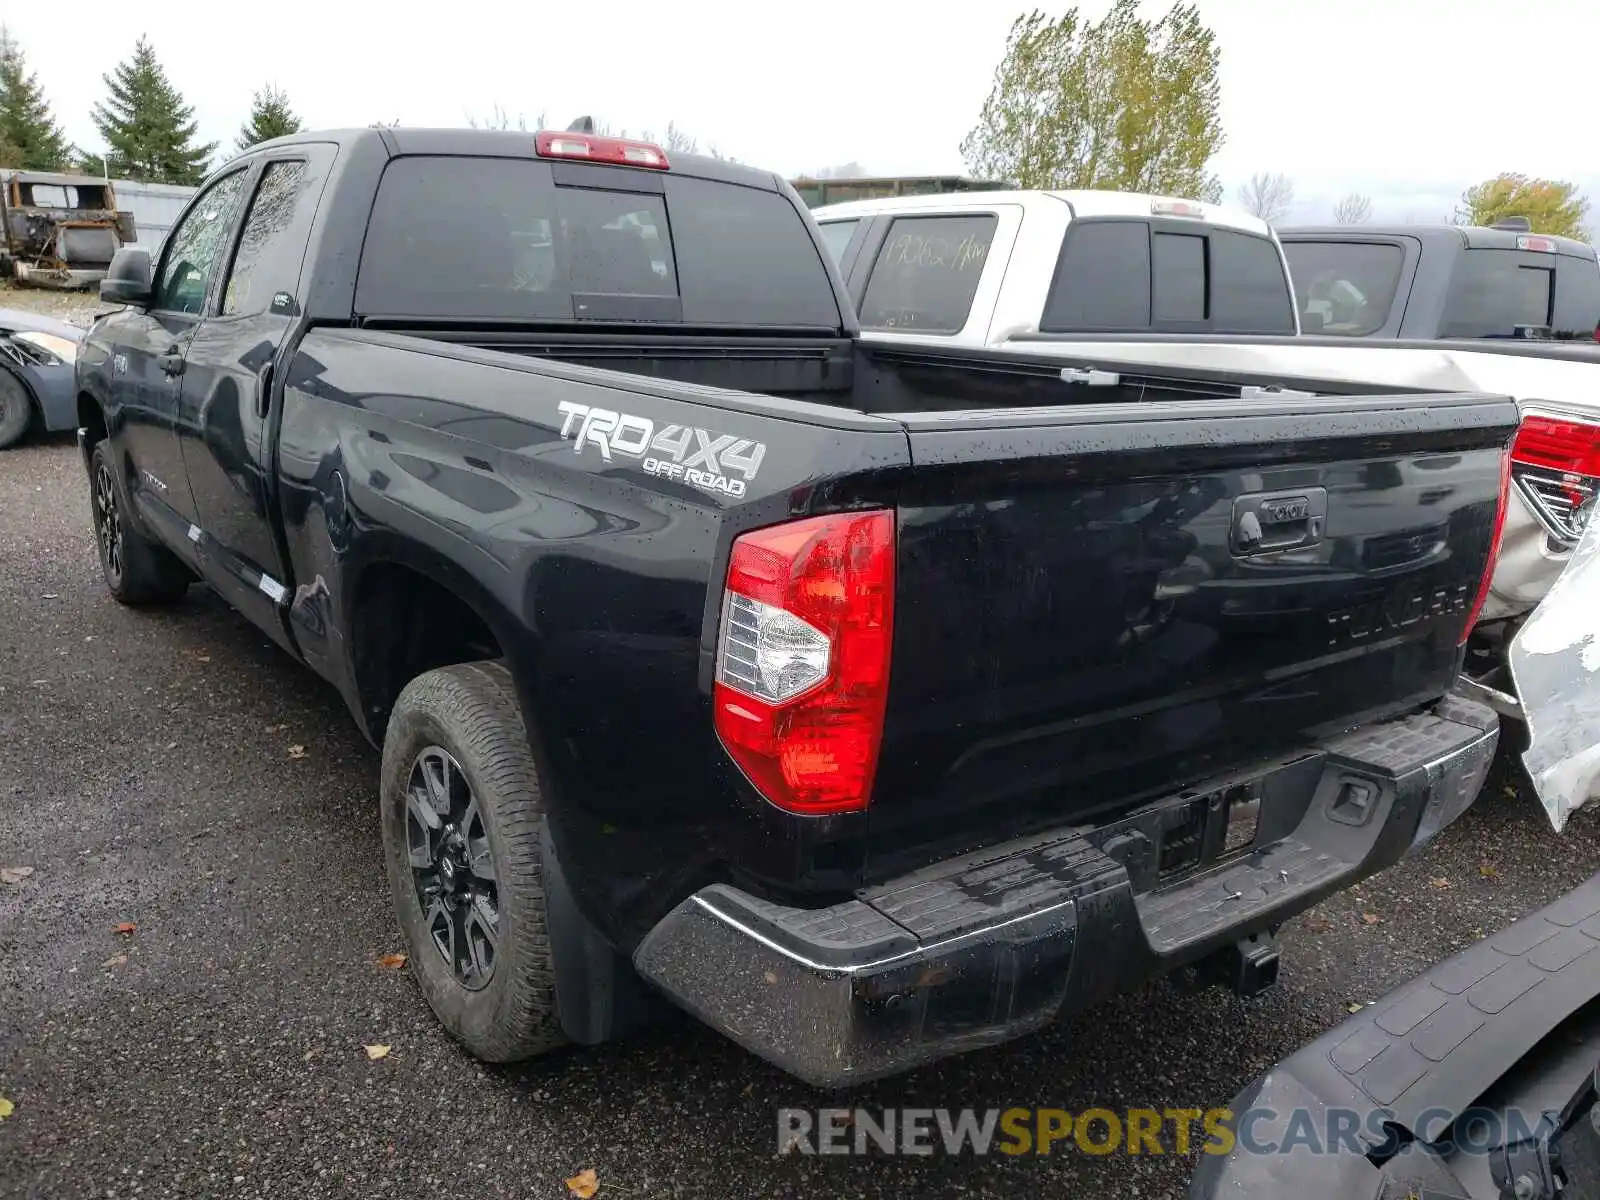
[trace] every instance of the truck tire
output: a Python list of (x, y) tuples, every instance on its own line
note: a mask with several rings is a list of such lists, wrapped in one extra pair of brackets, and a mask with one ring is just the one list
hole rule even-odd
[(109, 440), (97, 442), (90, 459), (90, 501), (98, 552), (106, 586), (116, 600), (131, 607), (168, 603), (182, 598), (194, 576), (185, 565), (162, 546), (141, 534), (127, 519), (131, 506), (122, 472), (118, 469)]
[(389, 881), (413, 973), (426, 1000), (446, 1029), (477, 1058), (495, 1063), (529, 1058), (565, 1043), (556, 1012), (554, 968), (546, 918), (541, 851), (544, 797), (509, 671), (501, 662), (475, 662), (431, 670), (410, 681), (391, 713), (384, 740), (381, 775), (382, 828)]
[(32, 417), (32, 408), (27, 389), (10, 371), (0, 369), (0, 449), (8, 448), (20, 440), (28, 430)]

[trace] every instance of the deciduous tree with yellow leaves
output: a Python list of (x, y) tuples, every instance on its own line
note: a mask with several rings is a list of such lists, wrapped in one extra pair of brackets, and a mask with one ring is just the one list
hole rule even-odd
[(1528, 218), (1533, 232), (1589, 240), (1589, 232), (1583, 227), (1590, 208), (1588, 199), (1579, 193), (1574, 183), (1531, 177), (1516, 173), (1504, 173), (1467, 189), (1455, 214), (1456, 224), (1490, 226), (1507, 217), (1520, 216)]

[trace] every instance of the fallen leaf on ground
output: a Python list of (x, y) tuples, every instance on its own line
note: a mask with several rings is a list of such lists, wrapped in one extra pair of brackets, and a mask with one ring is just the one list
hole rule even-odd
[(1308, 931), (1318, 933), (1328, 931), (1332, 926), (1332, 922), (1326, 918), (1318, 916), (1308, 918), (1305, 922), (1305, 927)]
[(103, 969), (110, 969), (122, 966), (129, 962), (129, 955), (126, 953), (121, 953), (110, 958), (101, 964)]
[(381, 956), (376, 960), (379, 966), (391, 969), (398, 969), (405, 966), (408, 957), (402, 953), (389, 953)]
[(136, 923), (129, 921), (125, 921), (117, 924), (114, 928), (114, 932), (125, 936), (133, 934), (137, 928)]
[(1430, 885), (1436, 889), (1448, 889), (1452, 886), (1448, 878), (1442, 876), (1430, 878)]
[(1373, 925), (1381, 922), (1382, 918), (1375, 913), (1367, 912), (1362, 915), (1362, 919), (1366, 924)]
[(565, 1183), (570, 1193), (578, 1197), (582, 1200), (587, 1200), (596, 1195), (599, 1185), (596, 1171), (591, 1168), (587, 1168), (572, 1177), (566, 1179)]
[(6, 1098), (0, 1096), (0, 1122), (11, 1116), (15, 1109), (14, 1102)]
[(1360, 1002), (1351, 1002), (1347, 1004), (1347, 1011), (1352, 1014), (1357, 1013), (1364, 1007)]
[(1516, 799), (1517, 793), (1515, 787), (1506, 784), (1503, 789), (1503, 795), (1508, 798)]
[(34, 873), (35, 868), (28, 866), (17, 866), (0, 868), (0, 882), (7, 884), (19, 884)]
[(369, 1059), (374, 1061), (382, 1059), (388, 1056), (391, 1050), (391, 1046), (384, 1044), (369, 1044), (364, 1047), (366, 1054)]
[(306, 748), (300, 744), (295, 744), (288, 747), (288, 756), (292, 759), (303, 759), (306, 755)]
[(1481, 876), (1485, 878), (1495, 878), (1498, 874), (1497, 868), (1491, 864), (1486, 862), (1480, 864), (1479, 871)]

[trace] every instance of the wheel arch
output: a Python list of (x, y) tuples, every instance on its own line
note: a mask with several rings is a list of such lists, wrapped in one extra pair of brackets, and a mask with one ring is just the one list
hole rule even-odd
[(343, 624), (347, 631), (352, 705), (369, 739), (381, 745), (390, 712), (404, 686), (417, 676), (438, 667), (486, 659), (503, 659), (512, 675), (527, 723), (526, 633), (519, 634), (516, 620), (487, 588), (461, 568), (428, 550), (412, 546), (390, 548), (365, 560), (350, 576)]

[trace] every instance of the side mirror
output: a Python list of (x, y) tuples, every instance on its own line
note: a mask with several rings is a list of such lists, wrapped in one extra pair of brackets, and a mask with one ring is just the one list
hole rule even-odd
[(143, 307), (152, 300), (153, 270), (149, 251), (138, 247), (124, 247), (116, 252), (99, 287), (99, 297), (104, 302)]

